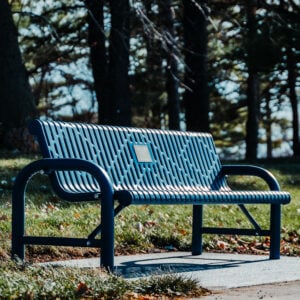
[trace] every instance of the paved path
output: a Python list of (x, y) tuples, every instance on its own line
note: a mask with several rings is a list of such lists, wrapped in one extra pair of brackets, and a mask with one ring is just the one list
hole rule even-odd
[(273, 300), (295, 300), (300, 299), (300, 281), (291, 281), (286, 282), (261, 285), (255, 286), (251, 286), (239, 288), (221, 290), (214, 290), (212, 295), (202, 298), (198, 298), (204, 300), (252, 300), (256, 299)]
[[(126, 278), (135, 278), (158, 274), (165, 274), (168, 272), (177, 273), (190, 278), (194, 278), (204, 287), (214, 291), (213, 295), (204, 298), (205, 300), (220, 299), (218, 300), (241, 299), (270, 299), (277, 300), (300, 299), (300, 257), (293, 257), (281, 256), (281, 260), (269, 260), (267, 256), (246, 255), (236, 254), (204, 253), (202, 256), (193, 256), (186, 252), (170, 252), (166, 253), (144, 254), (125, 256), (119, 256), (115, 258), (116, 272)], [(73, 260), (55, 263), (76, 267), (99, 267), (99, 258), (91, 258), (93, 259)]]

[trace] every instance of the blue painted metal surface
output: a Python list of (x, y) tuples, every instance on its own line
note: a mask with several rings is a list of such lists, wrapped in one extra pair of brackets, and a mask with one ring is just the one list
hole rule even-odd
[[(31, 133), (37, 137), (44, 159), (33, 163), (23, 169), (18, 176), (13, 191), (13, 230), (12, 253), (24, 259), (24, 245), (28, 243), (55, 244), (68, 244), (92, 246), (101, 246), (101, 264), (108, 268), (113, 268), (114, 229), (114, 217), (122, 208), (131, 204), (193, 204), (193, 221), (192, 254), (202, 253), (202, 233), (218, 233), (271, 235), (271, 245), (270, 258), (279, 258), (280, 234), (280, 205), (290, 203), (290, 194), (281, 191), (276, 178), (268, 171), (255, 166), (222, 166), (217, 154), (211, 134), (204, 133), (184, 132), (117, 127), (85, 124), (34, 120), (30, 127)], [(102, 224), (95, 229), (85, 241), (71, 241), (48, 238), (26, 237), (24, 233), (24, 210), (26, 182), (34, 172), (42, 170), (50, 176), (55, 192), (63, 199), (69, 201), (90, 201), (99, 199), (101, 203), (101, 216)], [(206, 228), (202, 226), (203, 204), (238, 204), (253, 225), (255, 229), (238, 229)], [(259, 177), (266, 181), (271, 190), (265, 191), (232, 191), (227, 184), (225, 175), (251, 175)], [(262, 230), (245, 208), (244, 204), (261, 204), (259, 203), (271, 204), (271, 229)], [(101, 232), (101, 244), (94, 237)], [(114, 210), (114, 202), (120, 203)]]

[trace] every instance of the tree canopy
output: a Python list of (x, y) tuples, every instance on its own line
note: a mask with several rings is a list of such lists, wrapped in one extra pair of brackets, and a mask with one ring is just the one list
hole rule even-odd
[(296, 0), (260, 1), (207, 1), (203, 0), (133, 1), (76, 0), (54, 1), (10, 0), (10, 5), (18, 36), (23, 61), (26, 67), (35, 104), (41, 117), (81, 120), (112, 124), (203, 131), (211, 131), (224, 156), (237, 158), (245, 156), (249, 159), (255, 159), (258, 155), (272, 157), (280, 148), (280, 155), (299, 155), (299, 128), (298, 108), (299, 90), (300, 22), (299, 18), (300, 8)]

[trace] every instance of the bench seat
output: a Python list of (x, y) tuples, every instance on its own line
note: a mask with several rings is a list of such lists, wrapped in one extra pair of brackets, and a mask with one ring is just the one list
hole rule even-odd
[(288, 193), (269, 192), (245, 191), (204, 191), (200, 189), (189, 190), (182, 188), (180, 192), (169, 189), (163, 190), (153, 187), (152, 187), (143, 191), (139, 190), (121, 191), (116, 193), (115, 198), (130, 204), (196, 204), (200, 205), (209, 204), (268, 204), (272, 203), (275, 204), (285, 204), (290, 201), (290, 197)]
[[(186, 132), (148, 129), (130, 128), (66, 122), (34, 120), (31, 124), (29, 130), (37, 138), (43, 158), (28, 165), (18, 174), (13, 190), (12, 233), (12, 254), (24, 258), (24, 245), (29, 244), (41, 244), (101, 247), (101, 265), (109, 269), (114, 267), (114, 216), (130, 205), (168, 205), (172, 204), (193, 206), (192, 254), (202, 253), (202, 233), (262, 235), (271, 236), (270, 258), (280, 258), (280, 233), (281, 205), (290, 203), (290, 194), (281, 190), (276, 178), (267, 170), (254, 165), (222, 165), (218, 156), (212, 136), (207, 133)], [(25, 235), (25, 196), (27, 183), (33, 174), (42, 171), (49, 176), (54, 190), (59, 197), (68, 201), (101, 201), (101, 224), (85, 239), (56, 238), (46, 237), (30, 237)], [(203, 204), (237, 204), (255, 228), (249, 229), (234, 229), (207, 228), (202, 225)], [(227, 175), (248, 175), (260, 177), (267, 183), (269, 190), (262, 191), (232, 190), (227, 182)], [(263, 230), (246, 209), (245, 204), (270, 204), (270, 229)], [(101, 233), (101, 241), (94, 238)]]

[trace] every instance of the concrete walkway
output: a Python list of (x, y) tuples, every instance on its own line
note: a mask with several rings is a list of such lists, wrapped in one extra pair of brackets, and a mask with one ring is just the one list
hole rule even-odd
[[(165, 274), (169, 272), (181, 274), (181, 275), (196, 279), (202, 286), (211, 290), (218, 291), (235, 288), (246, 287), (278, 283), (300, 281), (300, 257), (293, 257), (281, 256), (281, 260), (269, 260), (267, 256), (246, 255), (236, 254), (204, 253), (202, 256), (193, 256), (186, 252), (170, 252), (166, 253), (144, 254), (125, 256), (119, 256), (115, 257), (116, 272), (127, 279), (159, 274)], [(99, 267), (99, 258), (73, 260), (54, 263), (60, 265), (84, 268), (85, 267)], [(300, 285), (298, 293), (300, 294)]]

